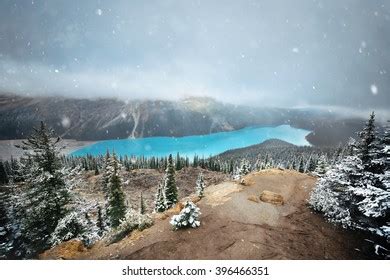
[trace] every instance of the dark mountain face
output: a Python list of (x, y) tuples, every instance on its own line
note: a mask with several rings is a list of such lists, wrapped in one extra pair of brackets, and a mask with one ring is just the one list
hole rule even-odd
[[(210, 98), (191, 98), (180, 101), (140, 100), (125, 101), (114, 99), (75, 99), (56, 97), (26, 97), (6, 95), (0, 95), (0, 139), (17, 139), (24, 138), (31, 133), (32, 127), (37, 126), (43, 120), (64, 138), (70, 138), (80, 140), (101, 140), (134, 137), (169, 136), (180, 136), (206, 134), (213, 132), (227, 131), (255, 125), (272, 125), (290, 124), (297, 127), (315, 131), (314, 135), (307, 138), (315, 143), (322, 139), (317, 139), (320, 132), (315, 129), (338, 123), (335, 116), (321, 112), (267, 108), (257, 108), (220, 103)], [(344, 134), (340, 137), (335, 136), (328, 145), (345, 140), (361, 127), (352, 126), (343, 129)]]

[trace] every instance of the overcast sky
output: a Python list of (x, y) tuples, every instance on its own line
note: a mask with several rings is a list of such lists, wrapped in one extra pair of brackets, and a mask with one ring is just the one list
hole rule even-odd
[(222, 101), (271, 106), (335, 106), (359, 108), (390, 108), (390, 2), (385, 0), (358, 0), (318, 1), (308, 0), (230, 1), (226, 0), (184, 1), (163, 0), (159, 1), (37, 0), (22, 0), (18, 1), (0, 0), (0, 91), (27, 94), (63, 95), (81, 97), (114, 96), (126, 98), (153, 98), (174, 99), (189, 96), (212, 96)]

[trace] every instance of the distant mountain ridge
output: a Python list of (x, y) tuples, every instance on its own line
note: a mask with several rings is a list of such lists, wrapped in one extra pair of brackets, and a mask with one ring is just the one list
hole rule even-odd
[[(258, 108), (221, 103), (211, 98), (189, 98), (178, 101), (152, 100), (133, 100), (127, 101), (115, 99), (80, 99), (60, 97), (31, 97), (2, 94), (0, 98), (0, 139), (22, 139), (31, 133), (32, 127), (38, 125), (40, 121), (44, 121), (64, 138), (80, 140), (91, 140), (122, 139), (130, 137), (177, 136), (208, 134), (214, 132), (229, 131), (255, 125), (268, 126), (287, 124), (300, 128), (312, 130), (329, 122), (335, 123), (336, 117), (329, 113), (321, 111), (294, 109), (268, 108)], [(331, 141), (335, 142), (344, 141), (347, 137), (341, 136)], [(315, 134), (308, 138), (313, 144), (315, 140)]]

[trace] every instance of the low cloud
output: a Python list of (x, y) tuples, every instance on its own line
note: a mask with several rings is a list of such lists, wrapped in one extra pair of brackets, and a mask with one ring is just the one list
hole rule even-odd
[(385, 0), (371, 1), (357, 1), (345, 0), (334, 2), (303, 0), (298, 3), (290, 1), (176, 1), (135, 1), (118, 0), (106, 2), (90, 0), (76, 2), (42, 0), (38, 1), (0, 1), (0, 91), (28, 95), (58, 95), (89, 98), (102, 97), (165, 99), (177, 99), (190, 96), (210, 96), (225, 102), (263, 106), (293, 107), (298, 106), (330, 106), (346, 107), (359, 111), (378, 109), (385, 110), (390, 107), (390, 61), (389, 35), (390, 31), (390, 7)]

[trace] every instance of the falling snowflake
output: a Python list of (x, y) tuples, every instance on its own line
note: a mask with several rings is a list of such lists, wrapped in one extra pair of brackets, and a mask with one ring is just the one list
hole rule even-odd
[(68, 117), (64, 116), (66, 117), (63, 117), (61, 121), (61, 125), (65, 128), (69, 128), (71, 123), (71, 121)]
[(364, 41), (362, 41), (359, 48), (359, 53), (363, 53), (364, 49), (366, 49), (367, 45), (368, 44)]
[(100, 9), (98, 9), (94, 12), (99, 16), (101, 16), (103, 13), (104, 12)]
[(376, 85), (374, 84), (373, 83), (370, 87), (371, 92), (373, 95), (377, 95), (378, 93), (378, 89)]
[(297, 53), (299, 53), (299, 48), (295, 47), (292, 49), (292, 52)]
[(57, 69), (54, 70), (55, 73), (59, 73), (59, 70)]

